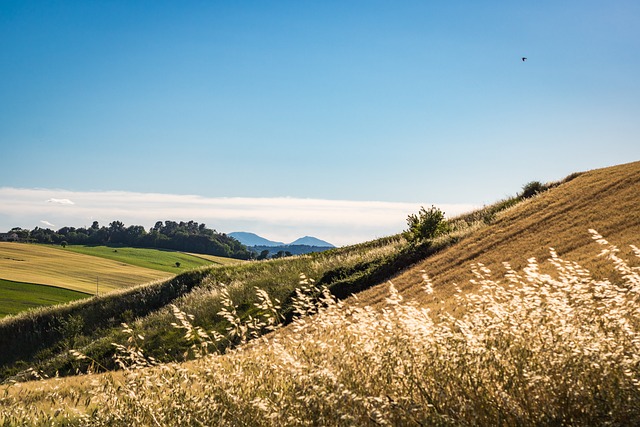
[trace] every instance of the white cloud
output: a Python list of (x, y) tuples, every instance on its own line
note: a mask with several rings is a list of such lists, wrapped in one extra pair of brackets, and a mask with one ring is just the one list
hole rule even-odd
[[(178, 221), (194, 220), (222, 232), (245, 231), (257, 233), (269, 239), (288, 242), (305, 235), (312, 235), (337, 245), (351, 244), (397, 233), (406, 228), (406, 217), (411, 213), (416, 213), (421, 206), (429, 206), (433, 203), (411, 203), (368, 201), (355, 201), (289, 198), (213, 198), (194, 195), (183, 195), (114, 191), (92, 192), (77, 192), (65, 190), (0, 188), (0, 231), (14, 227), (33, 228), (43, 216), (63, 226), (90, 226), (95, 219), (103, 226), (114, 220), (122, 221), (127, 225), (142, 225), (149, 228), (157, 221), (173, 220)], [(475, 206), (468, 204), (435, 204), (451, 217), (470, 210)]]
[(48, 227), (52, 227), (51, 228), (55, 227), (55, 225), (45, 220), (40, 220), (40, 223)]
[(68, 199), (63, 199), (51, 198), (46, 201), (49, 203), (64, 205), (74, 205), (75, 203)]

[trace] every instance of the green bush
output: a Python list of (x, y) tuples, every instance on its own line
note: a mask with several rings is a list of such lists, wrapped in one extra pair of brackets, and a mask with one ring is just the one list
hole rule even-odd
[(409, 227), (404, 233), (405, 238), (410, 242), (414, 242), (425, 239), (431, 239), (449, 231), (448, 224), (445, 219), (445, 213), (438, 208), (432, 205), (432, 207), (427, 210), (423, 206), (417, 215), (411, 213), (406, 220)]
[(538, 181), (531, 181), (523, 186), (522, 192), (520, 195), (521, 198), (524, 199), (530, 198), (537, 194), (546, 190), (545, 185)]

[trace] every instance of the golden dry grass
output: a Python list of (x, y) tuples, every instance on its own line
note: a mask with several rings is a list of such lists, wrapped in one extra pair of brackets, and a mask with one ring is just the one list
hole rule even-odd
[[(98, 411), (96, 425), (109, 425), (127, 419), (131, 425), (161, 425), (169, 419), (176, 424), (194, 419), (205, 425), (409, 425), (633, 425), (639, 418), (640, 384), (638, 346), (638, 266), (624, 282), (611, 267), (611, 259), (593, 257), (603, 248), (587, 230), (595, 229), (620, 248), (622, 258), (638, 259), (628, 246), (637, 243), (640, 230), (640, 162), (592, 171), (501, 214), (494, 224), (473, 232), (462, 241), (391, 279), (400, 294), (386, 283), (359, 294), (357, 305), (327, 302), (323, 315), (303, 320), (242, 350), (184, 365), (165, 365), (122, 375), (91, 376), (11, 387), (6, 392), (13, 398), (46, 406), (53, 389), (55, 406)], [(507, 288), (491, 280), (472, 276), (472, 264), (483, 263), (503, 278), (503, 261), (509, 261), (515, 270), (530, 269), (526, 277), (511, 282)], [(594, 274), (588, 278), (571, 264), (541, 262), (541, 269), (572, 274), (552, 280), (536, 271), (527, 259), (533, 255), (541, 261), (549, 258), (549, 247), (554, 247), (561, 258), (581, 263)], [(446, 318), (441, 324), (437, 312), (425, 310), (423, 305), (448, 308), (463, 307), (460, 319)], [(433, 278), (427, 294), (422, 270)], [(90, 405), (78, 401), (89, 393), (94, 397)], [(605, 276), (616, 279), (613, 283), (597, 281)], [(458, 294), (453, 283), (458, 282), (463, 292)], [(367, 306), (386, 307), (380, 312)]]
[(189, 253), (185, 253), (188, 255), (207, 260), (223, 266), (241, 264), (248, 261), (238, 259), (223, 257), (212, 255), (205, 254)]
[[(253, 426), (314, 425), (437, 425), (448, 426), (471, 425), (521, 426), (562, 425), (637, 425), (640, 421), (640, 305), (640, 267), (634, 267), (640, 257), (640, 249), (634, 248), (635, 262), (630, 266), (604, 238), (590, 233), (607, 255), (608, 271), (622, 273), (621, 282), (597, 281), (575, 263), (554, 257), (555, 274), (541, 274), (536, 263), (529, 263), (523, 272), (509, 271), (502, 284), (487, 278), (481, 266), (476, 266), (475, 278), (481, 286), (478, 293), (461, 295), (457, 302), (466, 309), (462, 317), (434, 317), (430, 310), (403, 298), (392, 285), (388, 286), (384, 310), (348, 305), (335, 299), (325, 290), (319, 305), (311, 304), (303, 290), (294, 303), (300, 313), (314, 314), (296, 318), (287, 330), (254, 341), (222, 356), (200, 353), (200, 360), (186, 364), (158, 364), (144, 355), (137, 344), (142, 338), (125, 325), (132, 339), (125, 345), (118, 345), (119, 364), (126, 370), (121, 373), (10, 386), (0, 396), (0, 421), (10, 425), (142, 426), (187, 425)], [(228, 337), (245, 338), (271, 322), (274, 307), (261, 291), (260, 316), (242, 322), (230, 300), (224, 313), (230, 324)], [(191, 324), (191, 317), (173, 306), (177, 326), (198, 350), (212, 347), (211, 335)], [(432, 284), (423, 281), (422, 292), (432, 293)], [(306, 278), (300, 284), (308, 288)]]
[(0, 278), (20, 282), (51, 285), (87, 293), (95, 293), (97, 279), (99, 283), (99, 292), (102, 293), (160, 279), (169, 278), (173, 274), (135, 266), (98, 257), (90, 256), (38, 245), (19, 243), (0, 242)]
[[(594, 277), (602, 278), (600, 271), (606, 264), (606, 259), (593, 260), (593, 253), (599, 250), (587, 230), (594, 229), (618, 245), (622, 251), (623, 256), (632, 257), (628, 244), (637, 244), (640, 228), (640, 161), (622, 165), (590, 171), (579, 176), (572, 180), (522, 203), (502, 213), (495, 223), (470, 234), (459, 243), (417, 264), (391, 279), (401, 293), (410, 298), (415, 298), (433, 308), (455, 309), (453, 297), (456, 293), (454, 283), (458, 284), (464, 292), (475, 292), (479, 287), (468, 282), (472, 278), (471, 263), (483, 263), (498, 276), (502, 276), (504, 269), (501, 263), (508, 260), (515, 269), (520, 269), (527, 265), (527, 258), (536, 256), (543, 269), (548, 268), (549, 248), (553, 247), (561, 257), (581, 263), (588, 263)], [(387, 292), (387, 284), (381, 284), (357, 295), (362, 304), (379, 306), (384, 302)], [(434, 281), (434, 296), (426, 296), (421, 289), (422, 269)]]

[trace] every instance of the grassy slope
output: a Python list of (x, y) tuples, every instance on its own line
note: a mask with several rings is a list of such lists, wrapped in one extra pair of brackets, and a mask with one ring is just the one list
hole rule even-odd
[[(417, 298), (435, 308), (443, 307), (438, 301), (445, 300), (444, 308), (454, 309), (454, 283), (458, 283), (464, 292), (472, 292), (479, 287), (468, 282), (472, 277), (470, 270), (472, 263), (483, 263), (500, 278), (504, 270), (501, 263), (507, 261), (517, 270), (525, 266), (528, 258), (535, 257), (541, 262), (549, 258), (549, 247), (555, 248), (559, 256), (580, 263), (588, 263), (594, 276), (598, 276), (599, 269), (607, 262), (603, 259), (594, 263), (593, 258), (601, 249), (591, 238), (588, 229), (595, 229), (607, 239), (619, 246), (625, 259), (633, 258), (628, 244), (639, 244), (640, 233), (640, 161), (628, 164), (590, 171), (558, 187), (552, 189), (503, 212), (494, 223), (468, 236), (458, 244), (430, 257), (392, 278), (393, 283), (404, 296)], [(378, 305), (382, 303), (387, 294), (387, 286), (382, 284), (360, 294), (359, 299), (363, 304)], [(423, 270), (433, 279), (435, 291), (432, 297), (427, 297), (421, 288)]]
[[(16, 270), (15, 266), (27, 261), (23, 245), (7, 244), (2, 249), (5, 271), (0, 270), (0, 277), (9, 275), (14, 281), (0, 281), (0, 317), (21, 312), (30, 308), (46, 306), (68, 302), (95, 294), (96, 286), (95, 280), (82, 288), (86, 290), (82, 292), (65, 289), (70, 284), (75, 284), (77, 277), (66, 277), (57, 287), (39, 283), (52, 283), (51, 270), (48, 265), (52, 263), (63, 266), (61, 273), (65, 273), (68, 263), (55, 257), (53, 252), (49, 252), (45, 268), (33, 270), (20, 269)], [(108, 290), (108, 278), (100, 274), (100, 270), (95, 270), (95, 263), (102, 264), (104, 259), (126, 264), (147, 269), (176, 274), (198, 267), (214, 264), (219, 265), (232, 264), (239, 261), (220, 257), (201, 256), (179, 252), (141, 248), (73, 245), (65, 248), (54, 246), (43, 246), (48, 249), (55, 249), (62, 251), (56, 254), (66, 259), (69, 253), (77, 253), (90, 256), (83, 265), (83, 270), (94, 277), (99, 277), (100, 290)], [(42, 255), (36, 244), (28, 247), (28, 256)], [(39, 282), (35, 283), (24, 283), (24, 280), (35, 280)], [(180, 262), (180, 267), (176, 267), (175, 262)], [(17, 282), (20, 277), (23, 281)], [(67, 286), (61, 286), (64, 282)]]
[[(15, 349), (10, 353), (0, 353), (0, 379), (34, 362), (42, 369), (58, 370), (62, 373), (76, 370), (66, 354), (68, 338), (63, 332), (64, 326), (74, 319), (80, 320), (82, 327), (73, 338), (75, 348), (80, 348), (107, 365), (112, 364), (113, 342), (127, 341), (120, 332), (122, 322), (131, 323), (146, 336), (145, 350), (165, 361), (180, 358), (185, 348), (171, 324), (175, 319), (167, 305), (173, 303), (197, 318), (199, 324), (209, 329), (219, 329), (223, 333), (226, 326), (217, 314), (220, 309), (220, 290), (227, 287), (233, 300), (242, 304), (241, 312), (252, 310), (255, 299), (255, 287), (259, 287), (285, 303), (299, 281), (299, 274), (303, 272), (317, 280), (327, 272), (340, 267), (350, 266), (395, 252), (401, 243), (398, 239), (384, 239), (355, 247), (335, 249), (327, 252), (264, 262), (249, 262), (236, 265), (195, 269), (169, 280), (135, 287), (73, 303), (24, 313), (0, 320), (0, 348), (6, 346)], [(63, 355), (61, 359), (56, 358), (57, 353)]]
[[(516, 269), (523, 267), (529, 256), (547, 259), (549, 246), (554, 246), (561, 256), (567, 256), (575, 261), (590, 260), (598, 250), (586, 230), (593, 227), (620, 246), (635, 242), (640, 228), (640, 219), (634, 214), (639, 207), (640, 162), (589, 172), (499, 214), (494, 222), (463, 237), (459, 242), (448, 247), (393, 278), (394, 283), (405, 296), (421, 299), (428, 305), (440, 300), (449, 301), (454, 292), (452, 282), (460, 283), (467, 292), (474, 289), (468, 282), (471, 262), (482, 262), (495, 270), (500, 270), (502, 261), (509, 260)], [(168, 308), (158, 309), (172, 301), (183, 310), (194, 315), (200, 324), (209, 329), (218, 327), (219, 293), (220, 287), (226, 284), (236, 302), (244, 302), (245, 311), (254, 300), (254, 286), (262, 288), (284, 301), (297, 284), (297, 274), (303, 272), (317, 280), (331, 276), (331, 272), (349, 269), (403, 251), (401, 241), (375, 242), (315, 255), (264, 263), (252, 263), (202, 271), (198, 277), (181, 280), (185, 283), (158, 300), (155, 307), (145, 307), (145, 293), (163, 294), (168, 285), (175, 287), (171, 282), (112, 297), (107, 304), (114, 309), (90, 316), (113, 320), (110, 325), (117, 331), (121, 312), (136, 309), (135, 316), (146, 316), (136, 323), (136, 328), (147, 337), (146, 350), (158, 356), (169, 349), (174, 348), (172, 358), (182, 350), (176, 347), (169, 324), (174, 320)], [(386, 284), (382, 284), (360, 294), (359, 298), (362, 303), (374, 305), (383, 302), (387, 294)], [(433, 298), (425, 298), (420, 287), (423, 268), (434, 279), (436, 292)], [(116, 338), (111, 331), (103, 335), (104, 342), (111, 342)], [(367, 277), (383, 282), (387, 278), (378, 273)], [(74, 310), (75, 315), (85, 316), (81, 307)], [(64, 316), (53, 312), (49, 316), (55, 319)], [(89, 340), (96, 342), (100, 338), (92, 335)], [(97, 300), (93, 305), (107, 305)], [(52, 322), (43, 316), (41, 322)], [(91, 322), (87, 329), (95, 329)], [(454, 308), (448, 302), (445, 307)], [(101, 328), (107, 324), (94, 325)], [(13, 321), (5, 325), (10, 328)]]
[(52, 286), (24, 283), (5, 280), (0, 279), (0, 317), (13, 314), (32, 308), (64, 303), (88, 297), (88, 294)]
[[(95, 256), (140, 267), (176, 274), (191, 269), (211, 264), (211, 261), (189, 254), (179, 252), (145, 248), (119, 247), (76, 245), (70, 245), (63, 249), (60, 246), (60, 250)], [(180, 267), (176, 267), (175, 262), (180, 262)]]
[(94, 293), (96, 288), (96, 281), (99, 277), (99, 289), (101, 293), (169, 277), (170, 273), (135, 266), (107, 259), (85, 255), (46, 246), (27, 244), (0, 242), (0, 278), (7, 280), (56, 286), (81, 292)]
[(209, 261), (219, 265), (227, 266), (228, 265), (235, 265), (243, 263), (247, 261), (231, 258), (229, 258), (212, 255), (205, 254), (187, 253), (189, 255)]
[[(525, 265), (527, 256), (535, 256), (542, 260), (547, 258), (549, 245), (555, 247), (561, 256), (577, 261), (591, 260), (600, 248), (592, 242), (586, 229), (594, 228), (621, 248), (626, 244), (637, 244), (640, 233), (640, 219), (637, 214), (640, 207), (640, 162), (588, 172), (565, 184), (500, 214), (495, 222), (463, 238), (460, 242), (428, 258), (393, 278), (393, 282), (403, 295), (417, 298), (429, 305), (442, 298), (451, 309), (452, 282), (460, 283), (468, 293), (475, 288), (466, 282), (470, 277), (469, 270), (471, 262), (483, 262), (496, 271), (500, 270), (500, 262), (508, 260), (517, 269)], [(263, 287), (277, 287), (282, 280), (292, 281), (294, 273), (315, 264), (317, 269), (309, 273), (315, 277), (330, 266), (317, 267), (328, 255), (320, 255), (310, 263), (303, 262), (306, 258), (264, 263), (249, 263), (241, 268), (218, 270), (226, 274), (203, 274), (203, 281), (209, 281), (209, 285), (194, 294), (183, 296), (178, 303), (183, 310), (195, 313), (198, 320), (207, 307), (211, 311), (211, 293), (215, 292), (215, 281), (221, 280), (230, 283), (253, 277), (253, 284)], [(360, 303), (380, 304), (388, 294), (387, 285), (383, 284), (359, 294)], [(435, 298), (426, 298), (420, 287), (422, 270), (426, 270), (435, 281)], [(330, 254), (333, 265), (345, 265), (354, 263), (346, 249)], [(164, 309), (165, 315), (153, 315), (137, 325), (143, 328), (170, 318)], [(374, 246), (363, 245), (363, 249), (370, 252), (377, 250)], [(77, 384), (78, 379), (57, 380)], [(277, 277), (269, 276), (284, 271), (285, 275)], [(598, 274), (597, 266), (591, 270)]]

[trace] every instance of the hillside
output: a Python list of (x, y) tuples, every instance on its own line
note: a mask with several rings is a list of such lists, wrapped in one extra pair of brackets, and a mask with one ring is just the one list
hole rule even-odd
[(0, 278), (11, 281), (50, 285), (81, 292), (95, 294), (96, 284), (99, 280), (99, 291), (103, 293), (172, 276), (170, 272), (136, 266), (119, 261), (84, 254), (49, 246), (19, 243), (0, 242)]
[(244, 262), (240, 260), (206, 255), (187, 254), (174, 251), (116, 246), (103, 246), (69, 245), (64, 248), (59, 246), (28, 244), (13, 242), (0, 242), (0, 318), (10, 314), (16, 314), (25, 310), (52, 305), (89, 297), (99, 292), (103, 294), (115, 290), (169, 277), (195, 268), (210, 265), (224, 265)]
[[(231, 417), (242, 425), (297, 425), (307, 418), (325, 425), (399, 425), (413, 419), (417, 425), (585, 425), (597, 417), (598, 424), (635, 425), (640, 421), (640, 370), (640, 310), (637, 299), (640, 283), (637, 269), (622, 277), (605, 257), (595, 257), (603, 248), (593, 240), (587, 229), (595, 229), (619, 247), (622, 258), (635, 259), (628, 245), (640, 243), (640, 162), (575, 174), (530, 198), (514, 197), (451, 221), (455, 226), (448, 235), (410, 245), (400, 236), (299, 257), (192, 271), (165, 282), (0, 321), (0, 347), (12, 347), (15, 353), (0, 355), (5, 378), (31, 366), (49, 375), (103, 368), (115, 369), (113, 343), (119, 343), (120, 361), (148, 368), (124, 372), (124, 377), (89, 377), (100, 382), (104, 395), (93, 395), (93, 407), (79, 402), (87, 396), (88, 380), (57, 380), (43, 385), (55, 390), (55, 395), (13, 387), (1, 403), (22, 415), (22, 400), (50, 399), (58, 407), (70, 405), (105, 420), (140, 416), (144, 423), (183, 423), (192, 418), (203, 424), (218, 424)], [(561, 257), (589, 267), (595, 279), (612, 278), (613, 285), (593, 280), (577, 270), (558, 280), (545, 279), (529, 287), (529, 275), (507, 291), (499, 291), (496, 282), (470, 283), (472, 263), (483, 263), (502, 278), (504, 260), (520, 271), (533, 255), (541, 261), (541, 270), (551, 272), (548, 247), (554, 247)], [(314, 305), (319, 295), (310, 287), (310, 279), (327, 286), (333, 295), (342, 298), (359, 291), (358, 297), (339, 303), (325, 294), (320, 309)], [(269, 338), (242, 347), (247, 341), (274, 329), (276, 304), (285, 321), (294, 323)], [(189, 364), (152, 366), (159, 362), (181, 361), (240, 346), (222, 357), (205, 357)], [(431, 293), (423, 290), (423, 270), (434, 280)], [(447, 311), (463, 319), (441, 317), (442, 327), (430, 315)], [(69, 357), (69, 348), (77, 348), (90, 359)], [(322, 315), (295, 320), (294, 311)], [(123, 320), (130, 324), (124, 331), (117, 325)], [(74, 389), (61, 393), (60, 384)], [(389, 288), (390, 278), (399, 294)], [(404, 303), (402, 298), (423, 304)]]
[(286, 244), (283, 242), (278, 242), (267, 239), (258, 235), (254, 233), (246, 232), (232, 232), (227, 235), (237, 240), (241, 243), (246, 246), (266, 246), (270, 247), (283, 246)]
[(311, 236), (306, 236), (299, 238), (288, 244), (281, 242), (272, 241), (264, 238), (253, 233), (241, 232), (228, 233), (228, 236), (235, 238), (253, 252), (255, 257), (259, 259), (263, 259), (266, 253), (266, 258), (278, 258), (282, 256), (299, 255), (323, 251), (334, 248), (335, 246), (327, 242)]
[[(501, 263), (507, 261), (517, 270), (522, 269), (527, 263), (527, 258), (534, 257), (541, 262), (549, 258), (549, 248), (553, 247), (559, 256), (580, 263), (588, 261), (595, 276), (606, 262), (603, 258), (594, 263), (593, 256), (600, 250), (589, 234), (588, 229), (594, 229), (610, 241), (615, 242), (626, 258), (634, 258), (628, 245), (640, 243), (640, 161), (627, 164), (595, 170), (582, 174), (558, 187), (549, 190), (510, 209), (499, 215), (494, 223), (466, 237), (462, 242), (430, 257), (392, 278), (393, 283), (404, 296), (417, 299), (438, 308), (442, 306), (435, 301), (446, 300), (448, 308), (453, 308), (454, 283), (458, 283), (465, 292), (475, 292), (478, 287), (470, 284), (472, 263), (483, 263), (499, 277), (503, 275), (504, 269)], [(380, 305), (386, 296), (387, 286), (383, 284), (358, 295), (362, 304)], [(435, 292), (430, 298), (421, 289), (423, 269), (433, 281)]]
[(310, 236), (306, 236), (299, 238), (288, 244), (292, 246), (299, 245), (311, 246), (322, 247), (336, 247), (330, 243), (320, 239)]

